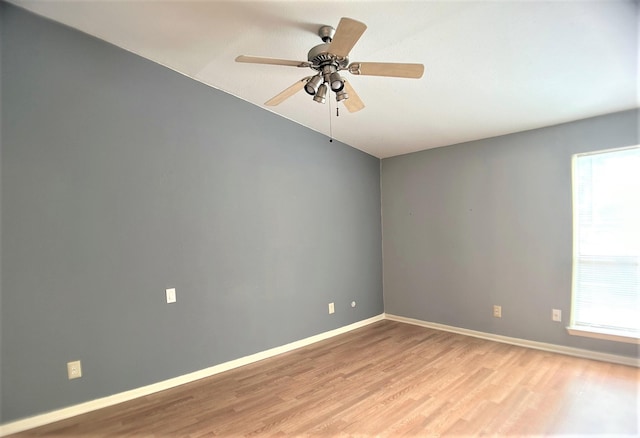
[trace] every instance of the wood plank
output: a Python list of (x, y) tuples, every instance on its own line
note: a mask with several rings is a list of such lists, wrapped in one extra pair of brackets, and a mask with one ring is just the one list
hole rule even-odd
[(153, 435), (202, 437), (225, 436), (254, 436), (347, 435), (357, 436), (494, 435), (611, 434), (640, 435), (638, 423), (640, 374), (637, 368), (548, 353), (391, 321), (381, 321), (364, 328), (253, 364), (171, 389), (14, 435), (13, 437), (70, 436), (113, 437)]

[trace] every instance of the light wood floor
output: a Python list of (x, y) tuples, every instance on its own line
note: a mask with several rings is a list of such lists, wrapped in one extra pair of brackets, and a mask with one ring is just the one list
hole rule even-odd
[(474, 436), (483, 435), (510, 436), (553, 435), (639, 435), (639, 369), (543, 352), (390, 321), (382, 321), (358, 330), (276, 357), (172, 389), (15, 435), (21, 437), (52, 436), (90, 437), (153, 436), (357, 436)]

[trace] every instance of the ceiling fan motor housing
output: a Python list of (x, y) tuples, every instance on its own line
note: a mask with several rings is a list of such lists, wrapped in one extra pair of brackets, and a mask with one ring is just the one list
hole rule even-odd
[(314, 47), (308, 52), (308, 61), (312, 64), (311, 68), (321, 72), (323, 66), (331, 64), (335, 65), (336, 69), (346, 69), (349, 63), (348, 57), (340, 58), (329, 52), (330, 45), (328, 42)]

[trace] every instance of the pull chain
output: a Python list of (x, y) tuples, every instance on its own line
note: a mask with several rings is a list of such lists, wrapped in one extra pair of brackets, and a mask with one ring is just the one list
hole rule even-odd
[(329, 110), (329, 118), (330, 136), (330, 140), (328, 141), (332, 142), (333, 141), (332, 128), (332, 123), (331, 104), (331, 100), (330, 96), (328, 100), (329, 102), (329, 106), (328, 104)]

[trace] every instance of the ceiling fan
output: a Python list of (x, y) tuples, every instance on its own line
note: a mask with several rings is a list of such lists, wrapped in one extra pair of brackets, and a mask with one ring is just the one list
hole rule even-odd
[(355, 112), (364, 108), (364, 104), (348, 81), (343, 78), (339, 72), (345, 70), (354, 75), (364, 75), (409, 78), (421, 78), (424, 72), (423, 64), (365, 62), (357, 62), (349, 63), (348, 54), (367, 28), (366, 24), (343, 16), (340, 21), (336, 30), (330, 26), (321, 26), (318, 33), (323, 43), (312, 48), (308, 53), (308, 61), (299, 61), (241, 55), (236, 58), (236, 62), (276, 65), (309, 68), (317, 72), (298, 81), (265, 103), (268, 106), (276, 106), (299, 91), (303, 89), (318, 103), (324, 103), (329, 89), (336, 94), (336, 100), (343, 103), (349, 112)]

